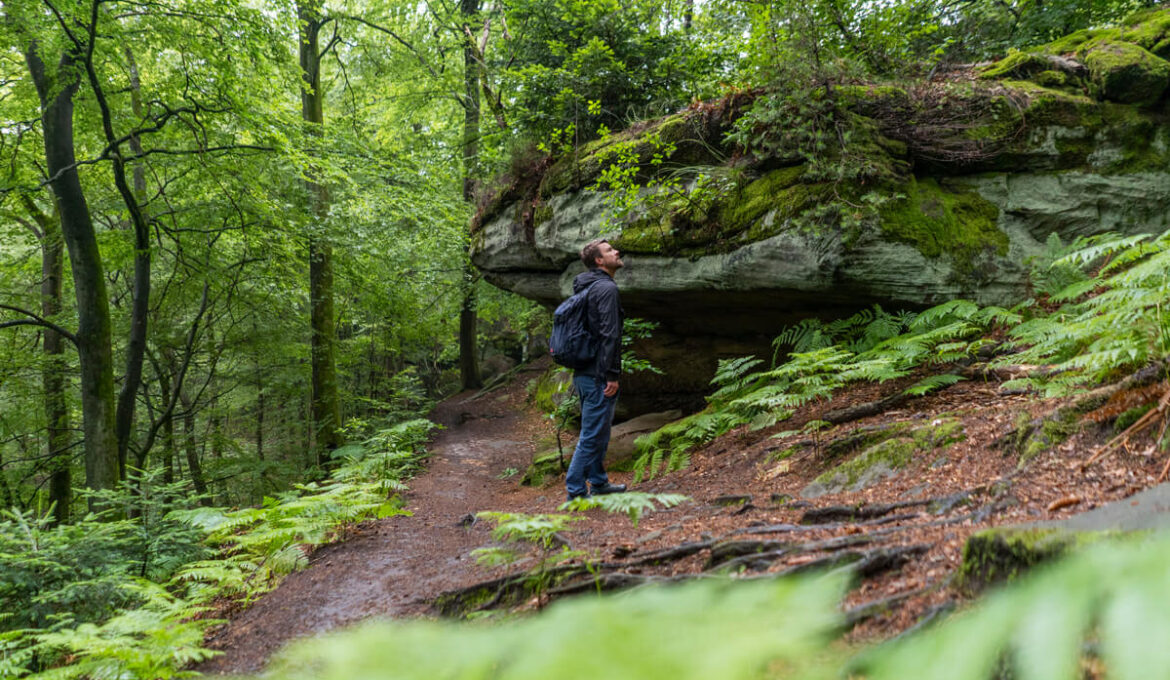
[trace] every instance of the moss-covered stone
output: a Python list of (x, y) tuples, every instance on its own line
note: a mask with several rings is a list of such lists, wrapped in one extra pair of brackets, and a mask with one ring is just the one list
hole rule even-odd
[(1078, 31), (1042, 46), (1025, 51), (1011, 52), (1003, 59), (983, 69), (979, 77), (986, 79), (1026, 79), (1048, 87), (1078, 87), (1081, 83), (1073, 76), (1081, 63), (1088, 69), (1092, 89), (1101, 99), (1147, 107), (1157, 102), (1170, 83), (1170, 64), (1164, 59), (1170, 56), (1170, 12), (1162, 7), (1132, 14), (1117, 28)]
[(1074, 531), (1056, 528), (1023, 528), (1001, 527), (980, 531), (970, 536), (963, 548), (961, 564), (956, 575), (956, 587), (969, 594), (976, 594), (990, 586), (1010, 581), (1036, 566), (1053, 560), (1073, 550), (1102, 540), (1119, 537), (1120, 533), (1112, 531)]
[(1127, 17), (1116, 32), (1120, 39), (1140, 46), (1162, 58), (1168, 56), (1166, 49), (1167, 44), (1170, 40), (1170, 13), (1163, 8), (1152, 8), (1136, 12)]
[(1037, 74), (1051, 69), (1051, 63), (1046, 56), (1032, 52), (1022, 51), (1013, 51), (1004, 58), (982, 69), (979, 73), (979, 77), (985, 79), (1004, 79), (1008, 78), (1021, 79), (1027, 79)]
[(722, 144), (722, 139), (705, 139), (705, 131), (696, 124), (693, 113), (688, 111), (637, 124), (627, 129), (587, 143), (565, 154), (545, 173), (540, 185), (540, 196), (545, 199), (572, 189), (591, 185), (614, 159), (614, 155), (619, 146), (633, 146), (623, 150), (642, 164), (648, 164), (655, 155), (662, 155), (664, 161), (674, 165), (691, 165), (718, 162), (718, 157), (711, 152)]
[(1100, 36), (1113, 34), (1111, 29), (1083, 29), (1058, 39), (1038, 48), (1042, 52), (1057, 55), (1064, 55), (1074, 53), (1087, 42)]
[(872, 426), (858, 428), (843, 437), (834, 439), (824, 446), (823, 460), (830, 462), (835, 461), (857, 451), (864, 450), (892, 438), (900, 436), (905, 436), (913, 430), (908, 422), (898, 422), (878, 427)]
[(568, 395), (571, 387), (571, 375), (568, 371), (552, 366), (527, 384), (528, 401), (542, 412), (549, 413), (555, 411)]
[[(550, 479), (556, 479), (561, 475), (568, 461), (562, 458), (561, 454), (557, 449), (537, 455), (526, 470), (520, 482), (521, 486), (530, 486), (537, 487), (542, 486)], [(564, 457), (568, 458), (571, 454), (569, 450)]]
[(533, 223), (534, 227), (537, 227), (551, 219), (553, 216), (553, 209), (551, 205), (547, 203), (541, 203), (534, 208), (533, 219)]
[(1015, 425), (1015, 447), (1019, 456), (1018, 467), (1023, 468), (1042, 454), (1065, 442), (1074, 434), (1079, 431), (1083, 409), (1069, 407), (1060, 409), (1044, 417), (1033, 419), (1025, 412), (1018, 415)]
[(913, 245), (926, 257), (950, 256), (959, 270), (969, 270), (976, 255), (988, 249), (1003, 256), (1007, 251), (1009, 239), (997, 226), (999, 211), (995, 205), (970, 189), (949, 188), (932, 179), (912, 179), (898, 189), (905, 197), (890, 202), (880, 209), (880, 222), (882, 231), (894, 240)]
[(1148, 412), (1154, 408), (1154, 404), (1150, 403), (1129, 409), (1116, 417), (1113, 426), (1113, 430), (1117, 433), (1123, 432), (1137, 421)]
[(743, 187), (721, 205), (715, 215), (725, 233), (737, 233), (750, 230), (769, 211), (775, 210), (789, 217), (803, 206), (807, 190), (800, 184), (798, 190), (786, 193), (785, 191), (794, 188), (806, 171), (804, 164), (771, 171)]
[(681, 215), (670, 202), (663, 201), (651, 202), (642, 216), (623, 227), (620, 235), (614, 241), (614, 246), (625, 252), (637, 254), (698, 255), (729, 251), (747, 242), (753, 242), (779, 233), (796, 217), (825, 198), (833, 188), (823, 183), (805, 184), (800, 181), (806, 170), (804, 164), (769, 171), (752, 181), (719, 197), (714, 203), (705, 219), (695, 220)]
[(1051, 88), (1058, 88), (1070, 85), (1071, 79), (1069, 75), (1061, 71), (1049, 70), (1045, 70), (1038, 73), (1033, 77), (1033, 81), (1044, 87)]
[(938, 448), (944, 448), (966, 439), (965, 429), (961, 421), (956, 418), (943, 418), (939, 423), (913, 430), (912, 437), (920, 449), (927, 450)]
[(814, 497), (847, 489), (857, 491), (894, 474), (913, 460), (917, 454), (945, 448), (966, 438), (962, 422), (955, 418), (946, 418), (940, 422), (915, 428), (906, 423), (897, 423), (889, 427), (866, 431), (829, 444), (826, 448), (826, 453), (839, 452), (864, 447), (860, 454), (820, 475), (801, 492), (804, 497)]
[(877, 467), (886, 468), (877, 473), (882, 476), (901, 468), (910, 462), (914, 453), (919, 448), (914, 438), (896, 437), (884, 441), (869, 448), (853, 459), (817, 477), (815, 481), (824, 484), (852, 488), (860, 481), (865, 481)]
[(1091, 78), (1102, 98), (1118, 102), (1148, 106), (1157, 102), (1170, 84), (1170, 63), (1156, 56), (1141, 46), (1119, 40), (1097, 39), (1082, 47), (1081, 56), (1089, 70)]

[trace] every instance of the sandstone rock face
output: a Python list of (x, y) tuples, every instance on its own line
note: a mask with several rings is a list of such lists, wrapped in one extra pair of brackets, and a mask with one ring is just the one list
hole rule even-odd
[[(645, 400), (631, 412), (697, 407), (719, 357), (770, 352), (769, 341), (785, 326), (811, 316), (839, 317), (876, 303), (888, 310), (919, 309), (959, 297), (985, 304), (1011, 305), (1032, 295), (1028, 278), (1031, 263), (1054, 233), (1064, 243), (1091, 234), (1160, 232), (1170, 226), (1170, 141), (1160, 103), (1169, 80), (1170, 10), (1140, 16), (1121, 29), (1066, 38), (1028, 53), (1017, 53), (982, 72), (984, 80), (961, 105), (978, 113), (961, 126), (922, 134), (913, 131), (923, 114), (911, 94), (893, 87), (840, 87), (838, 93), (865, 123), (855, 128), (867, 155), (887, 169), (880, 181), (860, 187), (814, 179), (796, 159), (765, 158), (730, 166), (721, 160), (733, 155), (724, 140), (727, 127), (690, 111), (657, 121), (625, 135), (594, 143), (532, 179), (527, 192), (515, 189), (478, 218), (471, 255), (489, 282), (552, 307), (570, 293), (572, 278), (583, 269), (576, 252), (588, 240), (605, 235), (624, 253), (626, 266), (616, 277), (628, 315), (659, 322), (659, 331), (640, 350), (657, 356), (668, 377), (634, 376), (623, 387), (624, 400)], [(646, 159), (657, 152), (692, 177), (732, 178), (714, 191), (693, 179), (668, 187), (647, 174), (640, 200), (630, 212), (618, 215), (619, 197), (598, 187), (611, 148), (621, 143)], [(868, 200), (876, 207), (849, 221), (846, 214)]]

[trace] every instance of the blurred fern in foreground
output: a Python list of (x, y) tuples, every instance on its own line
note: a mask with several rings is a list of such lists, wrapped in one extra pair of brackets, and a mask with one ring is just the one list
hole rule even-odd
[(841, 648), (830, 646), (842, 622), (836, 606), (848, 576), (842, 573), (786, 580), (704, 581), (681, 587), (645, 588), (625, 593), (560, 602), (540, 614), (499, 625), (423, 621), (371, 624), (358, 630), (298, 644), (286, 651), (267, 676), (283, 680), (446, 679), (544, 680), (548, 678), (672, 679), (836, 678), (974, 680), (1009, 677), (1019, 680), (1072, 680), (1092, 668), (1118, 680), (1143, 680), (1170, 676), (1170, 616), (1164, 604), (1170, 596), (1170, 540), (1101, 543), (1029, 577), (929, 629), (863, 650), (849, 659)]
[(377, 678), (540, 680), (667, 678), (671, 680), (755, 678), (770, 664), (780, 663), (791, 672), (805, 668), (828, 643), (840, 620), (835, 606), (846, 580), (839, 576), (753, 583), (709, 582), (678, 588), (645, 589), (623, 595), (582, 598), (554, 604), (541, 615), (497, 625), (421, 621), (372, 624), (352, 632), (296, 645), (274, 664), (271, 677), (292, 680), (358, 680)]

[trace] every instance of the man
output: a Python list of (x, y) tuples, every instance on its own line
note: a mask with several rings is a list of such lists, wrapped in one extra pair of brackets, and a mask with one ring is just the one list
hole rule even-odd
[(573, 383), (581, 403), (581, 432), (566, 477), (568, 500), (580, 497), (625, 492), (626, 485), (609, 483), (603, 464), (608, 445), (619, 386), (621, 363), (621, 337), (624, 313), (620, 305), (618, 290), (613, 278), (617, 270), (624, 266), (619, 252), (602, 238), (586, 243), (579, 254), (588, 270), (574, 278), (573, 289), (574, 294), (589, 286), (586, 296), (586, 319), (590, 332), (597, 343), (597, 352), (591, 366), (574, 372)]

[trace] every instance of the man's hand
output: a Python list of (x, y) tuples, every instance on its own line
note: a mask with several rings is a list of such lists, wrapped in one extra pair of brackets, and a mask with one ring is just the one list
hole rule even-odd
[(612, 397), (617, 394), (619, 387), (619, 382), (615, 380), (613, 381), (607, 381), (605, 388), (603, 393), (605, 397)]

